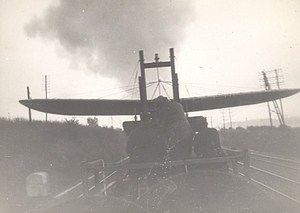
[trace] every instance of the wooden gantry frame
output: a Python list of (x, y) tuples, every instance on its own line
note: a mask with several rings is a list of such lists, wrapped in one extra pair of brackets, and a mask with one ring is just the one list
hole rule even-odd
[(170, 61), (159, 61), (159, 59), (158, 54), (155, 54), (155, 61), (150, 63), (145, 63), (144, 56), (144, 54), (143, 50), (139, 51), (139, 58), (141, 75), (139, 78), (139, 83), (140, 97), (142, 108), (141, 116), (141, 120), (147, 119), (148, 111), (149, 111), (148, 106), (147, 94), (146, 83), (146, 69), (170, 67), (171, 71), (173, 95), (173, 100), (179, 102), (180, 102), (179, 93), (178, 75), (177, 74), (175, 70), (175, 59), (174, 50), (175, 49), (171, 48), (169, 49), (170, 53)]

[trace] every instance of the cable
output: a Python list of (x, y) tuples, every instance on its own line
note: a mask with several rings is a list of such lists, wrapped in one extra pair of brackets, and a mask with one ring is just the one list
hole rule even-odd
[(99, 99), (109, 96), (122, 93), (132, 91), (130, 90), (134, 90), (138, 88), (139, 87), (134, 87), (126, 90), (124, 90), (120, 92), (120, 91), (106, 95), (99, 97)]
[(151, 99), (153, 99), (159, 86), (159, 84), (157, 84), (153, 93)]
[(161, 84), (168, 98), (170, 99), (170, 96), (169, 96), (167, 91), (163, 83)]
[(130, 77), (130, 79), (128, 83), (128, 88), (133, 78), (133, 76), (137, 76), (138, 68), (139, 61), (137, 61), (137, 62), (134, 69), (133, 69), (132, 73)]

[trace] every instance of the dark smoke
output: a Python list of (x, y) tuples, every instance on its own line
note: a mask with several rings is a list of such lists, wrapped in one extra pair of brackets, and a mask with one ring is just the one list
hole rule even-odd
[(190, 1), (173, 0), (61, 0), (58, 6), (48, 8), (44, 17), (40, 18), (34, 18), (25, 28), (26, 34), (32, 37), (38, 36), (57, 41), (69, 52), (73, 59), (79, 60), (83, 60), (90, 69), (103, 75), (118, 78), (119, 81), (126, 83), (138, 59), (138, 50), (145, 50), (147, 61), (153, 61), (153, 54), (156, 52), (164, 53), (165, 57), (160, 58), (167, 59), (169, 47), (178, 47), (183, 40), (186, 27), (193, 17), (194, 10)]

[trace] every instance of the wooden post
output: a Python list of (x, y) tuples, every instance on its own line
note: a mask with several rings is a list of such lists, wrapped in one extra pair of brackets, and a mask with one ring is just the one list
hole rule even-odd
[(94, 182), (96, 188), (99, 184), (100, 178), (99, 172), (96, 168), (94, 171)]
[(143, 51), (139, 51), (139, 55), (140, 65), (141, 76), (139, 78), (140, 96), (142, 108), (142, 114), (141, 120), (144, 120), (147, 116), (148, 111), (147, 100), (146, 80), (145, 70), (144, 59), (144, 55)]
[(246, 148), (246, 150), (243, 150), (244, 160), (243, 158), (244, 164), (244, 169), (245, 177), (248, 179), (250, 179), (250, 159), (249, 152)]
[(232, 161), (232, 165), (233, 173), (236, 175), (238, 175), (238, 164), (237, 160), (232, 160), (231, 163)]
[[(29, 121), (31, 124), (32, 120), (31, 113), (31, 108), (28, 108), (29, 117)], [(28, 85), (27, 88), (27, 96), (28, 100), (32, 99), (30, 97), (30, 90)]]
[(179, 93), (178, 78), (177, 73), (175, 71), (175, 62), (174, 49), (172, 48), (170, 48), (170, 60), (171, 68), (172, 82), (173, 86), (172, 84), (173, 90), (173, 99), (178, 102), (180, 101), (179, 97)]
[(81, 163), (81, 171), (82, 181), (83, 191), (83, 195), (87, 195), (88, 193), (88, 177), (87, 162), (85, 161)]
[[(101, 172), (102, 174), (103, 185), (104, 195), (107, 196), (107, 190), (106, 179), (106, 175), (104, 170), (102, 170)], [(105, 165), (105, 164), (104, 160), (100, 159), (100, 161), (102, 165), (101, 165), (103, 169), (104, 169)]]

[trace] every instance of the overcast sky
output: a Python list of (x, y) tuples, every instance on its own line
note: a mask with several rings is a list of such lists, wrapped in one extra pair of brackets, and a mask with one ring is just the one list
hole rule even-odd
[[(38, 1), (30, 0), (0, 0), (0, 117), (27, 117), (27, 109), (19, 104), (18, 100), (26, 98), (26, 86), (30, 86), (32, 98), (44, 98), (43, 75), (50, 75), (49, 98), (137, 98), (137, 91), (132, 89), (137, 86), (134, 77), (138, 67), (138, 51), (144, 49), (146, 61), (153, 61), (154, 53), (159, 52), (161, 60), (168, 60), (169, 47), (175, 47), (176, 67), (179, 77), (181, 96), (200, 96), (261, 90), (258, 73), (264, 70), (280, 69), (280, 75), (284, 76), (283, 88), (300, 88), (300, 0), (271, 0), (191, 1), (170, 0), (166, 1), (141, 1), (137, 0), (115, 1), (98, 1), (42, 0)], [(232, 108), (232, 119), (237, 121), (268, 117), (266, 104)], [(283, 100), (286, 117), (300, 116), (300, 94)], [(222, 122), (221, 109), (200, 113), (212, 118), (215, 127)], [(42, 113), (34, 112), (32, 116), (36, 119), (45, 119)], [(62, 120), (66, 117), (50, 115), (50, 119)], [(100, 124), (107, 124), (111, 119), (100, 119)], [(114, 121), (119, 125), (121, 119), (116, 117)]]

